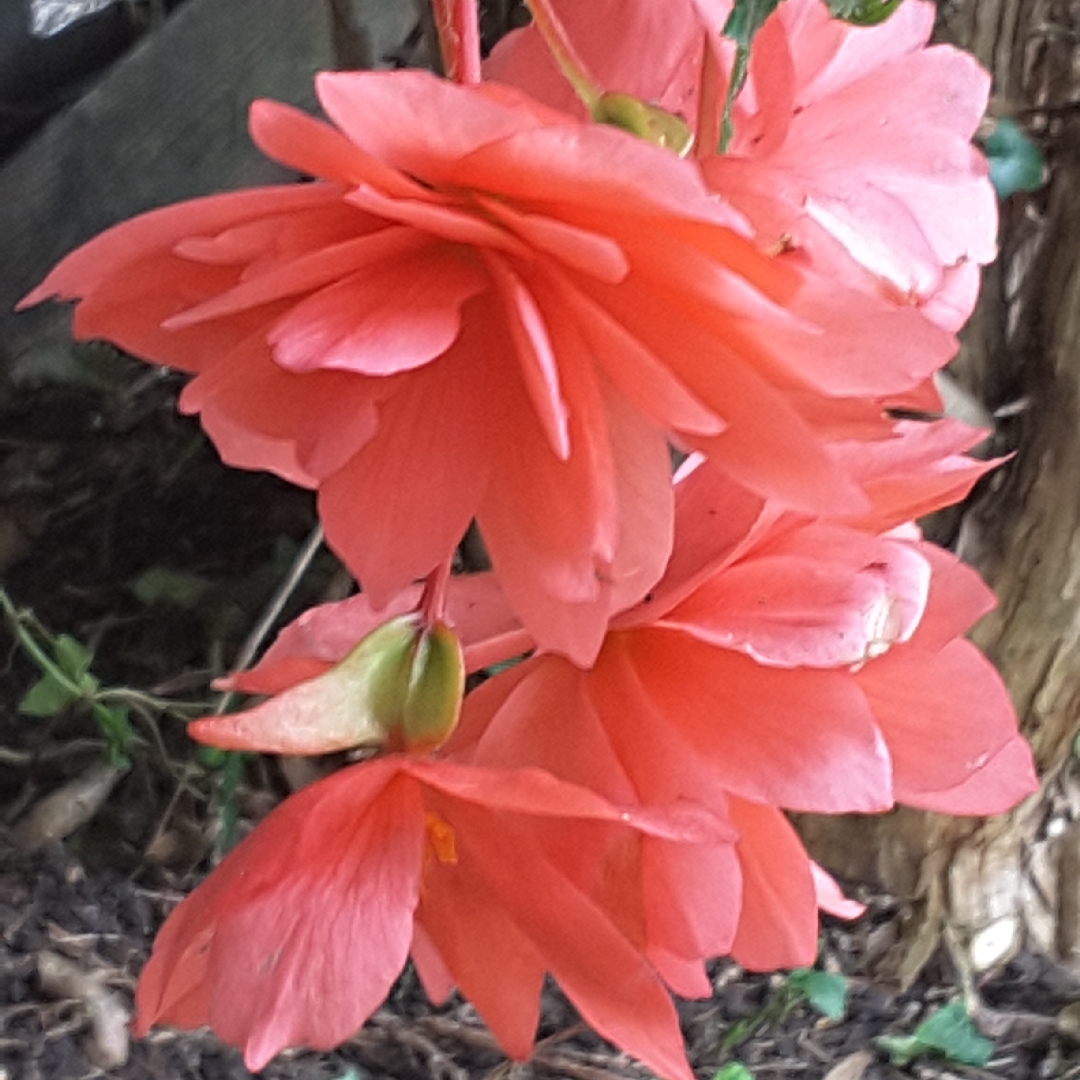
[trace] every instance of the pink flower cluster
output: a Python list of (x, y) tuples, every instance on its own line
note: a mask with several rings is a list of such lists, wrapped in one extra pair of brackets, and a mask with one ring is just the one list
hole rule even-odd
[[(285, 1046), (331, 1047), (351, 1036), (380, 1004), (410, 956), (431, 998), (463, 992), (510, 1055), (529, 1055), (544, 975), (552, 975), (592, 1026), (665, 1078), (690, 1079), (671, 995), (707, 996), (706, 959), (726, 953), (753, 970), (812, 963), (820, 908), (847, 917), (859, 911), (805, 852), (783, 811), (880, 812), (898, 803), (962, 815), (1002, 812), (1035, 788), (1031, 759), (999, 677), (963, 635), (994, 601), (972, 570), (922, 540), (914, 518), (963, 497), (989, 466), (964, 455), (982, 434), (953, 420), (895, 420), (897, 410), (937, 411), (932, 375), (948, 361), (994, 247), (994, 196), (970, 137), (986, 103), (987, 77), (968, 56), (928, 44), (933, 4), (909, 0), (882, 26), (858, 29), (832, 19), (821, 0), (784, 0), (759, 32), (723, 152), (718, 137), (734, 47), (721, 36), (728, 0), (535, 0), (533, 25), (504, 39), (480, 73), (473, 4), (446, 0), (435, 6), (452, 82), (421, 72), (325, 74), (317, 82), (326, 123), (269, 101), (252, 106), (251, 134), (266, 154), (313, 177), (310, 183), (223, 194), (152, 212), (109, 231), (65, 259), (26, 301), (76, 297), (75, 331), (193, 373), (180, 407), (198, 414), (227, 463), (267, 470), (314, 489), (328, 539), (364, 589), (352, 599), (306, 612), (234, 686), (270, 698), (242, 714), (194, 722), (193, 737), (224, 748), (312, 754), (377, 742), (383, 750), (285, 801), (178, 907), (161, 932), (137, 990), (138, 1028), (209, 1025), (257, 1070)], [(453, 551), (474, 520), (491, 557), (491, 572), (450, 576)], [(685, 127), (691, 152), (679, 157), (665, 134)], [(465, 670), (490, 675), (461, 700)]]

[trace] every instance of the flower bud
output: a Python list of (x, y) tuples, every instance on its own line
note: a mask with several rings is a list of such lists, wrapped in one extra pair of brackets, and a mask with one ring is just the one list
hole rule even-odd
[(592, 109), (592, 116), (595, 121), (617, 127), (654, 144), (673, 151), (680, 157), (684, 157), (692, 148), (693, 135), (686, 123), (674, 114), (624, 93), (610, 92), (601, 95)]
[(420, 634), (413, 654), (407, 690), (402, 707), (398, 731), (407, 748), (433, 748), (446, 740), (457, 725), (464, 690), (465, 670), (462, 649), (456, 634), (443, 623), (435, 623)]
[(442, 743), (453, 730), (459, 717), (465, 677), (463, 654), (456, 634), (441, 622), (426, 627), (416, 613), (395, 617), (367, 634), (342, 661), (320, 675), (299, 683), (248, 711), (193, 721), (187, 730), (197, 740), (220, 748), (295, 755), (325, 754), (372, 744), (394, 749), (430, 749)]

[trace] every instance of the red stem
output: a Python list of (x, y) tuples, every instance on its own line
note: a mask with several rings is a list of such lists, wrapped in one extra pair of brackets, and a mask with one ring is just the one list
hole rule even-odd
[(710, 35), (705, 33), (701, 76), (698, 91), (698, 102), (695, 153), (698, 158), (707, 158), (717, 153), (720, 139), (724, 98), (726, 90), (719, 59)]
[(446, 589), (451, 571), (452, 559), (447, 559), (430, 572), (425, 581), (418, 608), (425, 626), (429, 626), (442, 621), (445, 613)]
[(509, 631), (494, 637), (463, 647), (466, 672), (471, 674), (530, 652), (535, 649), (536, 644), (530, 633), (523, 628)]
[(432, 0), (433, 13), (439, 41), (444, 71), (448, 79), (461, 84), (475, 84), (481, 81), (480, 41), (477, 0)]

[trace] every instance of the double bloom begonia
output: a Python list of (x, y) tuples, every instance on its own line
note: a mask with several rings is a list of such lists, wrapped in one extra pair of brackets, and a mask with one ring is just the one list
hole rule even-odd
[[(488, 63), (498, 82), (458, 86), (419, 72), (320, 75), (316, 86), (330, 125), (268, 101), (252, 107), (251, 134), (266, 154), (311, 176), (313, 182), (198, 199), (123, 223), (67, 258), (28, 299), (78, 297), (74, 331), (194, 373), (180, 404), (199, 415), (226, 461), (315, 487), (327, 537), (365, 588), (356, 598), (306, 612), (233, 687), (273, 697), (243, 714), (194, 722), (194, 737), (222, 748), (318, 754), (381, 739), (385, 753), (316, 783), (275, 810), (168, 919), (137, 989), (138, 1027), (209, 1024), (257, 1069), (287, 1045), (334, 1046), (379, 1006), (409, 955), (434, 1000), (460, 988), (510, 1055), (528, 1055), (544, 976), (552, 973), (587, 1021), (663, 1077), (691, 1078), (669, 993), (707, 995), (706, 959), (724, 953), (758, 970), (812, 961), (819, 908), (848, 916), (858, 910), (807, 856), (783, 811), (882, 811), (897, 802), (950, 813), (998, 813), (1034, 789), (1031, 761), (1000, 679), (962, 635), (993, 601), (971, 570), (922, 541), (911, 519), (964, 496), (988, 465), (962, 456), (979, 434), (955, 422), (894, 422), (888, 407), (935, 407), (931, 376), (947, 360), (993, 246), (994, 206), (983, 163), (968, 143), (988, 92), (984, 73), (955, 50), (926, 47), (933, 5), (909, 0), (885, 26), (860, 31), (830, 20), (820, 0), (785, 0), (760, 30), (723, 153), (715, 151), (734, 46), (720, 37), (728, 0), (537, 2), (602, 84), (683, 113), (698, 139), (689, 159), (586, 117), (529, 28), (502, 43)], [(490, 551), (494, 572), (444, 579), (450, 554), (474, 518)], [(415, 650), (437, 637), (445, 671), (427, 691)], [(455, 731), (463, 662), (447, 626), (461, 636), (464, 666), (491, 674), (466, 700)], [(439, 25), (469, 39), (468, 4), (444, 0)], [(695, 454), (672, 484), (670, 446)], [(479, 59), (459, 56), (449, 68), (466, 79)]]
[(505, 86), (454, 86), (420, 72), (320, 75), (318, 95), (335, 128), (269, 101), (252, 108), (252, 135), (268, 155), (321, 179), (314, 183), (220, 195), (156, 211), (114, 228), (64, 260), (27, 300), (76, 296), (75, 335), (108, 338), (137, 355), (198, 373), (181, 398), (182, 408), (198, 412), (226, 461), (315, 486), (329, 542), (378, 601), (445, 560), (475, 516), (506, 592), (538, 640), (585, 664), (593, 660), (610, 614), (643, 596), (660, 576), (672, 542), (667, 436), (707, 453), (749, 486), (810, 510), (857, 503), (859, 493), (821, 445), (857, 411), (866, 423), (878, 423), (881, 398), (899, 398), (919, 385), (951, 355), (953, 339), (910, 308), (826, 278), (797, 262), (759, 252), (742, 217), (710, 193), (696, 165), (620, 131), (556, 112)]
[[(993, 603), (976, 574), (901, 524), (905, 512), (963, 492), (986, 467), (954, 453), (971, 441), (970, 429), (947, 421), (941, 428), (904, 424), (890, 450), (857, 464), (871, 509), (858, 520), (796, 514), (741, 487), (707, 464), (686, 468), (676, 485), (676, 546), (666, 574), (648, 599), (617, 615), (591, 670), (553, 654), (538, 654), (491, 678), (467, 697), (461, 725), (435, 759), (384, 758), (335, 774), (276, 811), (174, 915), (160, 938), (139, 990), (139, 1023), (211, 1024), (257, 1064), (293, 1041), (330, 1046), (371, 1013), (411, 949), (422, 978), (436, 999), (458, 985), (510, 1054), (528, 1053), (543, 973), (551, 971), (592, 1025), (664, 1076), (685, 1076), (676, 1018), (659, 989), (694, 997), (709, 993), (703, 960), (724, 952), (756, 970), (810, 963), (816, 951), (818, 907), (850, 915), (851, 907), (808, 858), (780, 809), (828, 812), (883, 810), (897, 802), (946, 812), (986, 814), (1005, 810), (1035, 787), (1028, 748), (1018, 734), (1006, 692), (990, 664), (959, 635)], [(278, 694), (245, 714), (196, 722), (192, 734), (217, 746), (280, 752), (327, 750), (316, 732), (298, 745), (293, 697), (322, 683), (329, 712), (342, 656), (382, 618), (364, 594), (312, 611), (285, 630), (259, 666), (234, 680), (239, 688)], [(476, 657), (490, 640), (507, 640), (513, 619), (490, 576), (454, 580), (447, 611)], [(376, 972), (364, 960), (387, 939), (367, 904), (352, 900), (362, 882), (383, 881), (387, 849), (399, 844), (430, 853), (408, 863), (407, 887), (379, 889), (396, 927), (395, 947)], [(257, 1009), (236, 1000), (238, 950), (269, 959), (255, 981), (274, 1006)], [(406, 786), (418, 811), (397, 839), (369, 837), (395, 793)], [(347, 1011), (331, 1016), (311, 1006), (324, 991), (324, 952), (334, 953), (330, 970), (350, 987)]]

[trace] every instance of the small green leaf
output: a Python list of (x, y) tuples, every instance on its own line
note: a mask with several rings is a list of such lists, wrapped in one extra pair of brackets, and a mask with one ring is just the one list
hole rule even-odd
[(745, 49), (750, 49), (753, 38), (769, 16), (779, 5), (780, 0), (736, 0), (722, 30), (723, 35), (735, 41), (737, 45)]
[(733, 1061), (725, 1065), (714, 1075), (713, 1080), (753, 1080), (752, 1072), (741, 1062), (737, 1061)]
[(942, 1057), (954, 1063), (982, 1068), (989, 1062), (994, 1050), (993, 1042), (978, 1032), (967, 1014), (962, 1001), (956, 999), (937, 1011), (920, 1024), (910, 1036), (880, 1036), (876, 1042), (889, 1056), (891, 1063), (901, 1069), (917, 1057), (929, 1055)]
[(999, 198), (1004, 199), (1020, 191), (1032, 191), (1042, 186), (1044, 181), (1045, 163), (1042, 154), (1015, 122), (1007, 118), (998, 119), (992, 133), (982, 141), (988, 162), (990, 179)]
[(230, 752), (211, 746), (201, 745), (196, 748), (196, 758), (206, 767), (212, 769), (218, 769), (222, 768), (230, 756)]
[(160, 566), (152, 566), (129, 583), (128, 587), (135, 597), (146, 606), (161, 604), (183, 609), (191, 609), (197, 606), (213, 586), (212, 581), (201, 575)]
[(737, 43), (722, 111), (719, 150), (722, 154), (727, 151), (734, 133), (733, 124), (733, 112), (734, 104), (746, 81), (749, 66), (751, 42), (768, 17), (778, 7), (780, 0), (736, 0), (721, 32)]
[(125, 766), (129, 764), (128, 753), (133, 736), (127, 708), (123, 705), (95, 702), (91, 707), (92, 713), (108, 744), (110, 763)]
[(41, 717), (51, 717), (55, 716), (76, 701), (80, 699), (81, 695), (68, 686), (55, 679), (52, 675), (46, 674), (28, 690), (19, 703), (18, 710), (22, 714)]
[(60, 670), (76, 684), (81, 684), (91, 664), (92, 654), (77, 639), (65, 634), (61, 634), (55, 640), (52, 650), (53, 657)]
[(809, 1005), (819, 1013), (830, 1019), (840, 1019), (844, 1014), (846, 1007), (848, 982), (844, 975), (803, 968), (792, 971), (788, 977), (788, 985), (804, 997)]
[(826, 0), (831, 16), (857, 26), (875, 26), (887, 20), (899, 7), (903, 0)]

